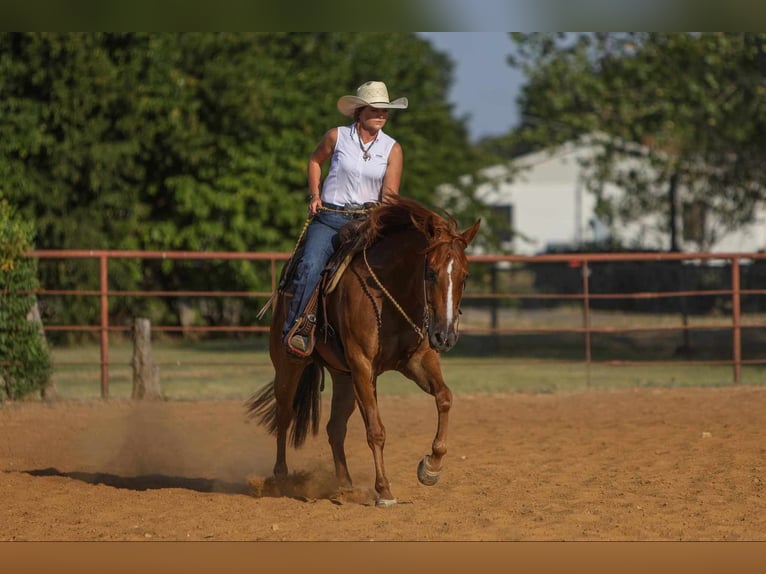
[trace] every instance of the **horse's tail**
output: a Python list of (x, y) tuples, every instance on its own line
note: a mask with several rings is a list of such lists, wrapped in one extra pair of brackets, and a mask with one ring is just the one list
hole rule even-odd
[(293, 447), (299, 447), (305, 442), (310, 426), (312, 435), (318, 434), (321, 411), (321, 391), (324, 386), (324, 369), (312, 361), (304, 370), (301, 376), (293, 403), (293, 407), (295, 415), (290, 438)]
[[(310, 429), (313, 435), (318, 434), (321, 411), (321, 391), (324, 385), (324, 369), (312, 361), (304, 370), (299, 381), (297, 390), (293, 402), (294, 415), (290, 437), (290, 442), (293, 447), (297, 448), (303, 445)], [(256, 418), (259, 424), (265, 427), (270, 434), (276, 434), (278, 426), (276, 415), (277, 405), (275, 394), (275, 381), (271, 381), (248, 400), (246, 406), (249, 418)]]
[(274, 389), (275, 381), (273, 380), (266, 385), (246, 401), (245, 405), (248, 418), (257, 419), (258, 424), (263, 425), (270, 434), (276, 434), (277, 430), (276, 411), (276, 403)]

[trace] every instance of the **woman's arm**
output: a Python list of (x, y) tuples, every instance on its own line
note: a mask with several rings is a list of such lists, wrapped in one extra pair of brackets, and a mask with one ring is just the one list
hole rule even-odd
[(323, 137), (310, 156), (308, 161), (307, 172), (308, 185), (310, 194), (309, 215), (315, 215), (322, 204), (320, 197), (320, 185), (322, 169), (322, 165), (332, 156), (337, 139), (337, 128), (331, 128)]
[(398, 195), (400, 182), (403, 169), (403, 152), (400, 144), (396, 142), (389, 153), (388, 162), (381, 189), (381, 198), (384, 202), (387, 196)]

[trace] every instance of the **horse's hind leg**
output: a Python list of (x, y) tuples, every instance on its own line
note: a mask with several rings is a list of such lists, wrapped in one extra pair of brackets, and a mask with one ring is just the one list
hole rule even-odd
[(288, 360), (282, 360), (275, 370), (274, 392), (276, 403), (275, 419), (276, 423), (276, 438), (277, 448), (275, 465), (273, 471), (275, 478), (285, 478), (288, 473), (286, 458), (287, 435), (295, 416), (293, 405), (300, 377), (307, 363), (298, 363)]
[(285, 478), (288, 473), (288, 469), (286, 461), (286, 444), (287, 434), (293, 415), (291, 407), (282, 405), (278, 401), (277, 413), (276, 411), (277, 430), (276, 440), (277, 444), (276, 461), (273, 469), (273, 473), (276, 478)]
[(341, 487), (351, 487), (352, 481), (348, 470), (344, 445), (346, 436), (348, 420), (355, 408), (355, 399), (352, 382), (349, 375), (335, 371), (331, 371), (333, 382), (333, 392), (330, 418), (327, 425), (327, 430), (329, 442), (332, 451), (336, 475)]

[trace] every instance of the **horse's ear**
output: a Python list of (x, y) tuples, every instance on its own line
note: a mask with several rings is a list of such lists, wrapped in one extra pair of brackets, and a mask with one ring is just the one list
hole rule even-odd
[(479, 229), (481, 223), (481, 219), (478, 219), (472, 226), (461, 233), (462, 238), (465, 240), (466, 246), (470, 244), (475, 237)]
[(429, 241), (434, 239), (436, 232), (436, 230), (433, 217), (417, 218), (413, 215), (409, 216), (414, 227), (420, 231)]

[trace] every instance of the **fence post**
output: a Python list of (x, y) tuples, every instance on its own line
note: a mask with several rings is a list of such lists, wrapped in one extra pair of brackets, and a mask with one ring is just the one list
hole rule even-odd
[(491, 291), (492, 297), (490, 301), (490, 324), (494, 349), (495, 352), (499, 351), (500, 347), (500, 337), (498, 333), (499, 321), (499, 311), (498, 298), (495, 296), (498, 291), (498, 262), (491, 263)]
[[(35, 296), (35, 301), (27, 316), (27, 320), (37, 326), (38, 336), (42, 345), (46, 350), (50, 350), (47, 341), (37, 298)], [(55, 378), (51, 376), (51, 377), (46, 385), (41, 391), (41, 398), (47, 401), (55, 400), (59, 398)]]
[(133, 373), (132, 399), (162, 399), (159, 380), (159, 367), (154, 363), (151, 342), (151, 324), (149, 319), (143, 318), (135, 318), (134, 323)]
[(109, 344), (108, 331), (109, 327), (108, 308), (108, 256), (102, 253), (99, 258), (100, 264), (100, 288), (101, 322), (100, 334), (101, 354), (101, 395), (102, 399), (108, 399), (109, 393), (108, 348)]
[(592, 358), (591, 345), (591, 327), (590, 310), (589, 287), (589, 266), (587, 260), (582, 260), (581, 271), (582, 269), (583, 293), (583, 325), (585, 337), (586, 380), (586, 385), (589, 389), (591, 385), (591, 362)]
[(741, 343), (741, 320), (740, 297), (740, 262), (738, 257), (733, 257), (731, 267), (732, 276), (731, 280), (732, 286), (732, 317), (733, 351), (734, 383), (738, 385), (741, 381), (741, 364), (742, 360)]

